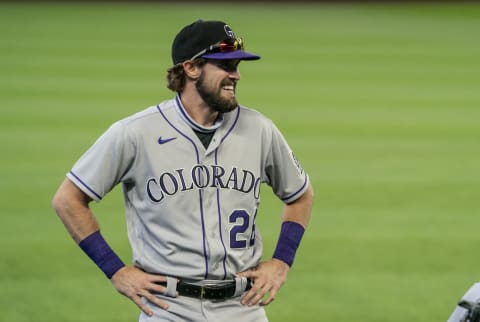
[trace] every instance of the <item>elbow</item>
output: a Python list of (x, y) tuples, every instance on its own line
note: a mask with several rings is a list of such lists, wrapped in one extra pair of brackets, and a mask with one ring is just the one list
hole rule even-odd
[(308, 194), (309, 198), (313, 200), (314, 198), (314, 192), (313, 187), (310, 183), (309, 186), (306, 192)]
[(69, 211), (75, 205), (77, 200), (80, 200), (80, 196), (73, 187), (73, 185), (67, 178), (59, 187), (54, 196), (51, 203), (53, 208), (59, 217), (65, 216)]
[(310, 184), (302, 197), (302, 198), (306, 200), (310, 205), (311, 206), (313, 205), (314, 195), (314, 191), (312, 185)]
[(52, 207), (59, 216), (62, 212), (62, 208), (63, 210), (66, 206), (66, 200), (63, 195), (63, 194), (60, 189), (54, 195), (51, 203)]

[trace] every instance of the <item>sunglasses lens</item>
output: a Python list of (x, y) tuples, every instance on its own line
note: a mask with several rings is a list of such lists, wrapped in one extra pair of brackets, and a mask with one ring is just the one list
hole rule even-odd
[(244, 43), (242, 38), (237, 38), (235, 39), (227, 39), (220, 42), (207, 48), (192, 56), (191, 60), (202, 56), (203, 54), (215, 52), (229, 52), (237, 50), (243, 50), (244, 48)]
[(244, 43), (242, 38), (237, 38), (236, 43), (237, 41), (238, 46), (238, 50), (239, 49), (243, 50), (244, 48)]
[(241, 38), (238, 38), (234, 40), (230, 39), (225, 40), (219, 43), (219, 50), (222, 52), (226, 52), (243, 49), (244, 48), (243, 41)]

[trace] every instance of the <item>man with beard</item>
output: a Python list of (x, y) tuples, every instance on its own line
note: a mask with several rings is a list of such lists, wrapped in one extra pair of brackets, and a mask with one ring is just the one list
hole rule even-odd
[[(245, 52), (242, 38), (237, 38), (231, 28), (223, 22), (198, 20), (182, 29), (175, 37), (172, 48), (173, 67), (167, 71), (168, 88), (177, 93), (176, 97), (114, 123), (75, 164), (53, 198), (53, 206), (69, 232), (82, 249), (107, 276), (118, 291), (132, 300), (141, 310), (139, 321), (268, 321), (263, 307), (272, 302), (286, 279), (310, 216), (313, 199), (313, 191), (308, 177), (279, 131), (269, 119), (254, 110), (239, 105), (236, 98), (236, 87), (240, 77), (238, 67), (241, 60), (259, 60), (259, 56)], [(105, 241), (89, 204), (92, 200), (99, 201), (120, 182), (124, 193), (128, 233), (133, 255), (133, 265), (125, 265)], [(261, 183), (267, 183), (285, 205), (280, 221), (278, 242), (271, 258), (262, 261), (262, 240), (256, 222)]]

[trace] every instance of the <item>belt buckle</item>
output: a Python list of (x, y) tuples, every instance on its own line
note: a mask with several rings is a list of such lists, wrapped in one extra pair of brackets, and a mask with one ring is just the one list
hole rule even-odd
[(226, 297), (224, 293), (223, 292), (223, 286), (213, 283), (207, 283), (203, 285), (202, 285), (200, 289), (200, 297), (201, 299), (214, 300), (224, 300)]

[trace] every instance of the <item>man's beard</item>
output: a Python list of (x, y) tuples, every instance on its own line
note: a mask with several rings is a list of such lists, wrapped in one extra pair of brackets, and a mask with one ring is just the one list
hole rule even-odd
[(204, 83), (204, 74), (202, 73), (196, 83), (196, 88), (199, 94), (205, 103), (213, 110), (220, 113), (227, 113), (235, 109), (239, 105), (235, 97), (230, 98), (232, 99), (227, 99), (221, 96), (220, 92), (222, 91), (223, 86), (233, 85), (235, 89), (235, 83), (225, 80), (221, 83), (220, 88), (217, 92), (207, 89)]

